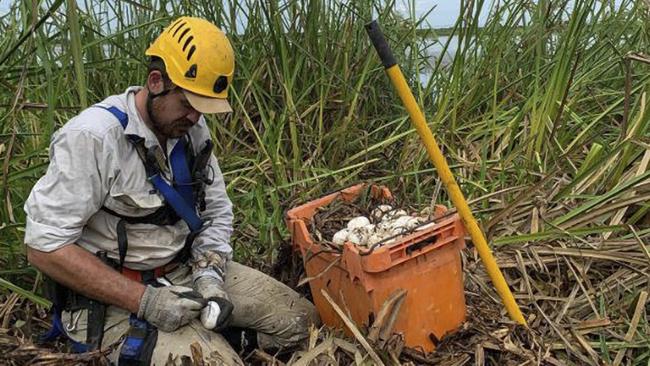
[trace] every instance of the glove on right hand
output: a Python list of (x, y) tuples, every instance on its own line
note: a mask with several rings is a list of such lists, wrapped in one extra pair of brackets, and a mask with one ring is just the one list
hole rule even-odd
[(137, 317), (144, 319), (161, 330), (167, 332), (171, 332), (190, 322), (193, 319), (199, 316), (202, 308), (205, 307), (206, 303), (201, 294), (188, 287), (180, 286), (154, 287), (147, 286), (141, 299)]

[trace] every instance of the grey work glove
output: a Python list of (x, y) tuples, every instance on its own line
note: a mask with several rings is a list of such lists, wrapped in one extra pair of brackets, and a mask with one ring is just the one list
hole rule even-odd
[(201, 310), (205, 307), (206, 303), (201, 294), (188, 287), (180, 286), (154, 287), (152, 286), (147, 286), (141, 299), (137, 317), (144, 319), (161, 330), (167, 332), (171, 332), (190, 322), (193, 319), (199, 316)]
[(223, 281), (217, 278), (208, 276), (203, 276), (195, 280), (195, 288), (203, 297), (207, 301), (207, 305), (201, 310), (201, 322), (205, 328), (213, 330), (219, 330), (225, 327), (234, 307), (223, 287)]

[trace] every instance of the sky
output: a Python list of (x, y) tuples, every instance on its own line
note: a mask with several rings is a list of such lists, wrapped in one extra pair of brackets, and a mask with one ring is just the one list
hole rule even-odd
[(8, 10), (12, 1), (6, 0), (0, 0), (0, 15), (4, 15)]
[[(414, 0), (415, 14), (416, 19), (419, 19), (430, 10), (435, 7), (429, 14), (425, 21), (429, 24), (423, 24), (424, 27), (441, 28), (449, 27), (453, 26), (459, 15), (460, 0)], [(396, 6), (399, 11), (407, 15), (410, 0), (397, 0)], [(487, 17), (491, 2), (492, 1), (487, 0), (484, 5), (482, 14), (480, 15), (481, 25)]]
[[(426, 20), (429, 24), (428, 25), (435, 28), (440, 28), (452, 26), (458, 16), (460, 0), (413, 0), (415, 7), (416, 18), (419, 18), (432, 8), (435, 6), (435, 9), (429, 15)], [(5, 14), (9, 9), (11, 4), (18, 0), (0, 0), (0, 15)], [(397, 9), (407, 15), (409, 0), (397, 0), (396, 3)]]

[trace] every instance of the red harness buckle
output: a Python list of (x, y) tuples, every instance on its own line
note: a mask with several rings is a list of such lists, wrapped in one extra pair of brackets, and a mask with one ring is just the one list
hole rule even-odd
[[(144, 283), (147, 277), (155, 279), (163, 276), (168, 273), (172, 272), (174, 270), (178, 267), (178, 262), (168, 264), (149, 270), (140, 271), (131, 269), (124, 267), (120, 270), (121, 274), (128, 278), (141, 283)], [(146, 276), (150, 274), (153, 276)]]

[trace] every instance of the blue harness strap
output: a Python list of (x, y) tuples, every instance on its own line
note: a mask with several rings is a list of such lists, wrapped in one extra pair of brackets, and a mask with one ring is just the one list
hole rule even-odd
[(116, 117), (124, 129), (127, 127), (128, 123), (128, 115), (114, 106), (107, 107), (99, 105), (95, 105), (95, 107), (98, 107), (104, 109), (108, 111)]
[(194, 210), (181, 195), (173, 188), (157, 173), (149, 178), (155, 188), (159, 191), (174, 210), (186, 223), (192, 232), (197, 232), (202, 229), (203, 223)]
[(194, 203), (192, 187), (192, 179), (185, 155), (186, 147), (186, 139), (180, 139), (174, 147), (170, 155), (170, 161), (176, 185), (176, 189), (185, 201), (188, 204), (194, 206)]
[[(170, 155), (171, 166), (175, 182), (175, 188), (169, 185), (162, 177), (158, 171), (148, 178), (156, 190), (161, 193), (165, 199), (173, 209), (186, 223), (192, 232), (197, 232), (201, 230), (203, 226), (203, 222), (196, 213), (191, 183), (191, 176), (185, 155), (186, 143), (184, 139), (180, 139), (175, 146)], [(118, 119), (123, 128), (126, 128), (128, 124), (128, 115), (114, 106), (108, 107), (98, 105), (94, 106), (107, 110)]]

